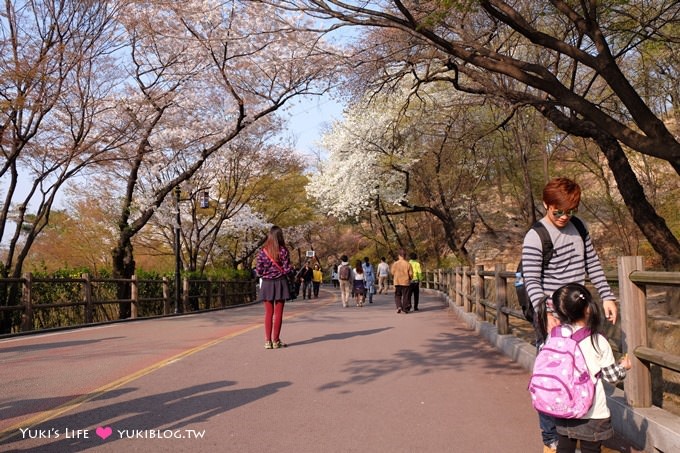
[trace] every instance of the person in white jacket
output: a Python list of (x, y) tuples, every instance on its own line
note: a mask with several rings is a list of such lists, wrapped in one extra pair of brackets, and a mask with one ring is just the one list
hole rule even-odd
[(341, 295), (342, 307), (349, 307), (349, 300), (352, 292), (353, 278), (353, 273), (347, 256), (343, 255), (341, 258), (341, 263), (338, 267), (338, 276)]
[(388, 294), (388, 280), (389, 276), (390, 268), (386, 261), (386, 257), (381, 257), (381, 261), (378, 265), (377, 269), (378, 285), (378, 289), (377, 294)]

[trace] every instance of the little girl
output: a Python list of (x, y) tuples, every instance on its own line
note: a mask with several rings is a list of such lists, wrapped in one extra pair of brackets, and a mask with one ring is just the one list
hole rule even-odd
[(366, 291), (366, 280), (361, 260), (357, 260), (354, 270), (354, 274), (353, 293), (355, 298), (356, 306), (359, 307), (363, 307)]
[(580, 441), (580, 448), (583, 453), (600, 453), (602, 441), (611, 438), (613, 434), (610, 415), (601, 378), (613, 384), (624, 379), (626, 375), (626, 370), (631, 368), (631, 360), (625, 355), (617, 365), (609, 341), (600, 332), (602, 317), (599, 306), (594, 302), (590, 293), (583, 285), (573, 283), (564, 286), (555, 291), (552, 297), (555, 313), (562, 323), (561, 328), (569, 329), (573, 332), (584, 327), (588, 327), (593, 334), (581, 341), (579, 345), (586, 361), (591, 378), (596, 383), (594, 400), (589, 412), (582, 419), (555, 419), (559, 439), (556, 453), (572, 453), (576, 451), (577, 441)]

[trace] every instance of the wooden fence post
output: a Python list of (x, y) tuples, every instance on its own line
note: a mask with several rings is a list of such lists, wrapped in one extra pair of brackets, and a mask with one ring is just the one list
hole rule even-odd
[(171, 307), (169, 281), (168, 277), (163, 277), (162, 280), (163, 307), (163, 314), (168, 316), (171, 312)]
[(647, 333), (646, 288), (638, 286), (629, 279), (630, 273), (645, 270), (642, 257), (635, 257), (618, 257), (618, 270), (619, 292), (620, 292), (622, 352), (629, 353), (632, 363), (632, 369), (628, 371), (624, 387), (626, 400), (631, 407), (650, 407), (652, 402), (651, 381), (651, 374), (649, 365), (639, 360), (633, 353), (638, 346), (648, 346)]
[(136, 319), (138, 316), (138, 312), (139, 292), (138, 283), (136, 274), (131, 276), (131, 319)]
[(80, 275), (83, 280), (83, 299), (85, 303), (84, 315), (86, 324), (93, 323), (94, 321), (94, 309), (92, 295), (92, 285), (89, 273), (84, 273)]
[(462, 291), (462, 281), (461, 274), (462, 268), (459, 266), (457, 266), (454, 271), (455, 287), (455, 296), (456, 306), (463, 306)]
[(455, 270), (451, 268), (445, 271), (444, 284), (445, 282), (445, 290), (448, 295), (450, 300), (452, 300), (455, 305), (456, 301), (456, 297), (455, 276)]
[(509, 316), (503, 312), (503, 308), (507, 306), (507, 283), (506, 278), (501, 276), (501, 273), (505, 271), (506, 265), (504, 264), (495, 264), (495, 273), (496, 305), (496, 324), (499, 335), (505, 335), (510, 333), (509, 324)]
[(26, 273), (23, 275), (22, 290), (22, 303), (24, 307), (22, 316), (21, 331), (23, 332), (28, 331), (32, 331), (34, 326), (33, 319), (32, 292), (32, 273)]
[(446, 274), (442, 274), (443, 270), (442, 269), (438, 269), (436, 275), (436, 280), (435, 289), (438, 291), (443, 292), (448, 295), (448, 290), (443, 284), (443, 278), (446, 278)]
[(486, 320), (486, 307), (482, 302), (485, 298), (485, 292), (484, 277), (481, 273), (485, 270), (483, 265), (478, 265), (476, 269), (476, 273), (477, 277), (476, 281), (475, 300), (476, 311), (477, 315), (484, 321)]
[(472, 311), (470, 298), (471, 294), (471, 280), (470, 269), (468, 266), (464, 266), (463, 269), (462, 280), (463, 304), (465, 312), (470, 312)]

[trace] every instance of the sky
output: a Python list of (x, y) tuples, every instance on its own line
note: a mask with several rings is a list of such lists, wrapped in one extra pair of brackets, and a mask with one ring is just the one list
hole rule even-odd
[(332, 125), (333, 121), (341, 119), (344, 105), (334, 100), (328, 96), (308, 96), (287, 108), (281, 115), (288, 120), (288, 132), (296, 142), (296, 148), (300, 154), (312, 157), (316, 157), (319, 147), (317, 143), (326, 129)]

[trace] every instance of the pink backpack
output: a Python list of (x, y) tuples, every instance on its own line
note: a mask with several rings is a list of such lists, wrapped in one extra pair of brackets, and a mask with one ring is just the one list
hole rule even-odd
[(590, 329), (582, 328), (565, 337), (563, 325), (553, 328), (550, 335), (542, 349), (537, 354), (528, 388), (531, 394), (532, 404), (537, 411), (559, 418), (581, 418), (586, 415), (593, 403), (595, 390), (595, 384), (591, 378), (584, 358), (578, 343), (591, 336)]

